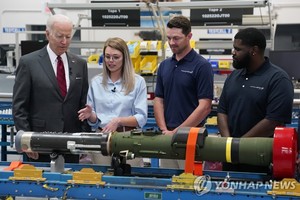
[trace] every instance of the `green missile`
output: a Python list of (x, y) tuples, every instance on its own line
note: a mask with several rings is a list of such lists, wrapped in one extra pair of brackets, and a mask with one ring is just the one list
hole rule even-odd
[[(235, 163), (241, 163), (262, 166), (268, 166), (272, 161), (272, 156), (273, 138), (231, 138), (207, 136), (206, 129), (200, 127), (196, 145), (195, 160), (200, 161), (217, 161)], [(148, 132), (136, 131), (120, 133), (114, 133), (111, 135), (110, 150), (110, 154), (114, 153), (115, 154), (127, 150), (135, 155), (135, 157), (161, 158), (166, 159), (185, 159), (186, 155), (186, 149), (187, 139), (190, 128), (180, 128), (176, 134), (172, 135), (164, 135), (159, 132)]]

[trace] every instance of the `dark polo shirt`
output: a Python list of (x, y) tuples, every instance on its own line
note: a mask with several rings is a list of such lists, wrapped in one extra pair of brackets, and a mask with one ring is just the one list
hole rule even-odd
[(180, 61), (175, 60), (175, 55), (165, 60), (160, 64), (157, 75), (157, 81), (156, 85), (155, 96), (164, 99), (164, 113), (167, 127), (175, 128), (182, 124), (195, 109), (199, 105), (198, 100), (206, 98), (211, 99), (213, 98), (213, 72), (210, 63), (193, 49)]
[(246, 133), (260, 121), (265, 118), (271, 120), (278, 121), (284, 123), (290, 123), (291, 121), (292, 110), (294, 94), (293, 85), (288, 75), (280, 68), (269, 62), (269, 58), (264, 58), (266, 59), (261, 68), (257, 71), (248, 75), (245, 69), (234, 70), (226, 80), (223, 88), (218, 107), (218, 113), (228, 114), (229, 128), (232, 137), (240, 137)]

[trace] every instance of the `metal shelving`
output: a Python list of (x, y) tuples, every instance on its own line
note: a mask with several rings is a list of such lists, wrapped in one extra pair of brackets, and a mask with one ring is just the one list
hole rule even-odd
[(86, 3), (70, 3), (66, 4), (62, 3), (48, 3), (47, 5), (53, 14), (55, 13), (54, 9), (75, 10), (88, 10), (86, 9), (100, 10), (112, 8), (117, 9), (145, 9), (150, 6), (154, 6), (162, 10), (175, 9), (185, 9), (208, 8), (216, 7), (227, 8), (245, 8), (260, 7), (264, 7), (268, 4), (268, 0), (238, 0), (240, 1), (232, 0), (228, 0), (224, 1), (199, 1), (187, 2), (159, 2), (155, 3), (137, 2), (128, 2), (124, 3), (120, 2), (114, 3), (116, 2), (104, 3), (92, 3), (94, 4)]
[[(96, 10), (119, 9), (129, 9), (152, 10), (153, 15), (158, 25), (152, 28), (138, 27), (83, 27), (79, 26), (81, 19), (85, 18), (90, 20), (90, 17), (84, 16), (79, 16), (80, 19), (74, 29), (76, 30), (85, 29), (89, 30), (102, 29), (117, 29), (150, 30), (158, 29), (161, 33), (163, 42), (166, 41), (164, 16), (162, 16), (161, 11), (170, 10), (186, 9), (213, 8), (263, 8), (268, 7), (268, 16), (247, 16), (246, 21), (247, 24), (241, 25), (215, 26), (193, 26), (192, 29), (222, 29), (226, 28), (233, 29), (237, 29), (251, 27), (256, 27), (260, 29), (270, 29), (270, 40), (267, 41), (267, 47), (273, 50), (274, 44), (274, 34), (270, 9), (270, 4), (268, 0), (228, 0), (224, 1), (218, 0), (220, 1), (203, 1), (181, 2), (158, 2), (154, 3), (138, 2), (121, 2), (99, 3), (70, 3), (66, 4), (62, 3), (48, 3), (47, 5), (53, 14), (55, 14), (55, 9), (72, 10)], [(195, 46), (203, 48), (218, 48), (222, 47), (231, 48), (232, 44), (225, 41), (220, 42), (210, 41), (197, 41)], [(84, 47), (98, 48), (103, 46), (103, 42), (91, 42), (81, 41), (81, 46)], [(78, 42), (77, 44), (72, 44), (72, 46), (80, 46)], [(250, 23), (252, 19), (256, 23), (250, 24)], [(258, 21), (262, 19), (264, 21)]]

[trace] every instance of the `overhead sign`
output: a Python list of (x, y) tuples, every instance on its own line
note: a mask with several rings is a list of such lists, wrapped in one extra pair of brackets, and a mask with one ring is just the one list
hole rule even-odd
[(191, 18), (191, 23), (193, 26), (214, 25), (232, 25), (230, 24), (237, 25), (241, 25), (242, 23), (242, 19), (243, 15), (248, 14), (253, 14), (253, 8), (211, 8), (207, 9), (191, 9), (191, 13), (190, 20)]
[(232, 29), (207, 29), (207, 33), (210, 34), (232, 34)]
[[(115, 9), (113, 4), (118, 2), (113, 1), (115, 2), (109, 1), (111, 2), (105, 2), (101, 1), (101, 3), (107, 3), (111, 3), (112, 7), (110, 9), (102, 10), (93, 10), (91, 11), (92, 21), (92, 26), (130, 26), (139, 27), (140, 25), (140, 10), (138, 9), (123, 9), (125, 10), (119, 9)], [(90, 1), (93, 3), (100, 3), (99, 1)]]
[(3, 27), (3, 33), (14, 33), (21, 32), (25, 32), (25, 28), (21, 27)]

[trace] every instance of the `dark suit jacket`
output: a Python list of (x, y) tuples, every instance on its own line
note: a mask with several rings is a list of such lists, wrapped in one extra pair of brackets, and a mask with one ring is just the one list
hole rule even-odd
[(87, 97), (88, 83), (87, 65), (86, 61), (71, 53), (67, 53), (69, 70), (70, 85), (67, 94), (65, 98), (62, 97), (60, 91), (57, 81), (46, 47), (39, 50), (21, 57), (16, 73), (16, 77), (13, 92), (13, 113), (14, 123), (17, 130), (32, 131), (77, 132), (88, 131), (89, 128), (86, 123), (82, 123), (78, 118), (78, 111), (85, 106)]

